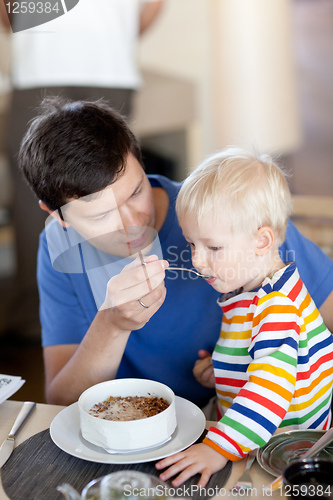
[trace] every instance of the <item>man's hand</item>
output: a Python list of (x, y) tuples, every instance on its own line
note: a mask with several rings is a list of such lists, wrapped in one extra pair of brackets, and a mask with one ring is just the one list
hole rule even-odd
[[(110, 279), (107, 288), (106, 297), (101, 309), (106, 309), (112, 323), (122, 330), (136, 330), (142, 328), (162, 305), (166, 295), (166, 290), (164, 282), (165, 274), (165, 270), (169, 265), (167, 261), (159, 260), (157, 256), (154, 255), (143, 258), (146, 264), (143, 266), (138, 258), (124, 268), (120, 274)], [(145, 306), (141, 305), (140, 299)]]
[[(101, 309), (97, 314), (80, 344), (46, 346), (44, 352), (47, 402), (67, 405), (77, 400), (80, 394), (87, 388), (97, 383), (115, 378), (131, 331), (141, 328), (155, 313), (163, 303), (166, 292), (164, 284), (165, 270), (168, 265), (168, 261), (158, 260), (157, 256), (143, 257), (147, 264), (143, 266), (138, 258), (125, 267), (121, 273), (110, 280), (108, 284), (105, 301)], [(143, 307), (139, 302), (140, 298), (147, 307)]]
[(215, 380), (212, 362), (211, 354), (207, 351), (203, 350), (199, 350), (198, 354), (200, 359), (196, 361), (194, 366), (193, 371), (194, 376), (199, 383), (205, 387), (210, 388), (215, 388)]

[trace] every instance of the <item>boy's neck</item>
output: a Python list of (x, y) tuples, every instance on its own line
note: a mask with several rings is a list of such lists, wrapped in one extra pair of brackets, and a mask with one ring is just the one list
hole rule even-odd
[(270, 257), (265, 264), (263, 270), (263, 274), (262, 279), (260, 284), (267, 278), (272, 279), (275, 273), (286, 267), (287, 264), (286, 264), (281, 260), (278, 249), (275, 249), (271, 254), (267, 256)]
[(288, 265), (283, 262), (280, 257), (278, 248), (265, 256), (265, 260), (262, 262), (262, 266), (261, 273), (257, 277), (257, 279), (252, 282), (250, 287), (244, 287), (244, 291), (252, 290), (258, 287), (263, 283), (266, 278), (272, 279), (275, 273), (279, 271)]
[(289, 264), (284, 263), (281, 258), (278, 249), (277, 249), (273, 252), (272, 257), (272, 265), (270, 271), (268, 272), (266, 277), (272, 278), (276, 272), (282, 269), (288, 265)]

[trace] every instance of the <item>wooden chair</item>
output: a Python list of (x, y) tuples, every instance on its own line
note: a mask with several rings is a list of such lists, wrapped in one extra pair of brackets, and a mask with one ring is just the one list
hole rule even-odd
[(333, 259), (333, 197), (298, 195), (294, 195), (293, 200), (294, 210), (291, 219), (303, 235), (313, 241), (328, 255)]

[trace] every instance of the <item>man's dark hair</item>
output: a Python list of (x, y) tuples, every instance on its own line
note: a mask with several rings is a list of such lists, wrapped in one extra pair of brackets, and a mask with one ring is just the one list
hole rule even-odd
[(79, 198), (99, 191), (116, 181), (124, 171), (128, 154), (132, 153), (143, 167), (140, 148), (137, 140), (120, 114), (108, 106), (104, 100), (91, 102), (87, 101), (70, 101), (55, 97), (47, 97), (41, 102), (39, 115), (33, 119), (28, 130), (23, 139), (19, 154), (19, 166), (36, 196), (41, 200), (52, 210), (58, 210), (72, 198)]

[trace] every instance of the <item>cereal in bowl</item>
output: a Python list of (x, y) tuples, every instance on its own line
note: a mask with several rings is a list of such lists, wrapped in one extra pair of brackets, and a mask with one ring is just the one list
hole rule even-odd
[(170, 405), (164, 398), (154, 396), (150, 397), (138, 396), (115, 397), (111, 396), (106, 400), (95, 404), (88, 412), (91, 415), (102, 419), (114, 421), (124, 421), (137, 420), (150, 417), (162, 412)]

